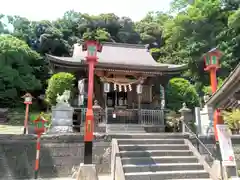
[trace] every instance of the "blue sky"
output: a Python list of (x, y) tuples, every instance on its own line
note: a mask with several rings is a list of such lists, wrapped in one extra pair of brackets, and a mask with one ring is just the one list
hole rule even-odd
[(69, 10), (73, 10), (84, 13), (88, 13), (94, 15), (102, 13), (114, 13), (119, 16), (129, 16), (132, 20), (137, 21), (141, 19), (145, 16), (147, 12), (152, 11), (165, 11), (169, 9), (169, 5), (171, 0), (114, 0), (42, 0), (38, 1), (34, 0), (4, 0), (0, 6), (0, 13), (10, 15), (19, 15), (27, 18), (31, 20), (41, 20), (43, 19), (54, 20), (57, 18), (62, 16), (65, 11)]

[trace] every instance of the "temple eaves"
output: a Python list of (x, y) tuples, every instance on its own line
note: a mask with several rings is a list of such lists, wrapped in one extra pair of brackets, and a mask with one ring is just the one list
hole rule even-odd
[(212, 107), (219, 108), (228, 108), (234, 104), (236, 104), (233, 106), (238, 106), (238, 99), (234, 98), (234, 94), (240, 90), (240, 62), (237, 66), (230, 74), (225, 80), (220, 88), (209, 98), (205, 104)]
[[(102, 52), (98, 54), (98, 58), (97, 68), (110, 68), (136, 70), (159, 71), (173, 71), (180, 72), (186, 70), (187, 66), (185, 65), (181, 65), (167, 64), (159, 63), (154, 60), (151, 55), (147, 50), (144, 45), (135, 45), (116, 43), (105, 43)], [(86, 52), (82, 51), (81, 45), (75, 43), (74, 47), (73, 56), (71, 57), (59, 57), (46, 54), (47, 59), (53, 64), (58, 66), (71, 67), (75, 66), (76, 67), (86, 66), (87, 62), (86, 61)]]

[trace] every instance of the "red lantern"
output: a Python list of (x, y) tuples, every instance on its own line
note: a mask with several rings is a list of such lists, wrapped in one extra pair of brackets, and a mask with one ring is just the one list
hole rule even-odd
[(39, 116), (35, 121), (34, 119), (35, 129), (36, 134), (39, 134), (40, 135), (45, 132), (45, 125), (47, 121), (41, 116)]
[(88, 58), (86, 59), (97, 59), (97, 52), (102, 52), (102, 45), (97, 41), (89, 40), (87, 41), (82, 45), (82, 49), (83, 51), (87, 51), (87, 56)]
[(213, 68), (217, 69), (220, 68), (220, 64), (219, 59), (221, 58), (222, 54), (223, 53), (216, 48), (215, 48), (211, 50), (204, 56), (205, 68), (205, 69), (203, 70), (208, 71)]

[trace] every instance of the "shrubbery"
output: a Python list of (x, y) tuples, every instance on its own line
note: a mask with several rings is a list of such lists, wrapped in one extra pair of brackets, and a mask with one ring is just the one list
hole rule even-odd
[(170, 80), (166, 89), (166, 99), (167, 103), (166, 104), (167, 108), (173, 110), (177, 112), (182, 107), (182, 103), (184, 103), (185, 102), (187, 104), (188, 108), (194, 108), (194, 107), (199, 105), (199, 98), (196, 90), (194, 86), (187, 80), (183, 78), (174, 78)]
[(70, 74), (71, 73), (59, 72), (61, 73), (54, 74), (48, 81), (48, 87), (46, 91), (46, 100), (50, 105), (54, 105), (56, 104), (56, 100), (57, 94), (61, 94), (60, 95), (66, 90), (70, 90), (71, 91), (73, 90), (75, 78), (74, 75)]

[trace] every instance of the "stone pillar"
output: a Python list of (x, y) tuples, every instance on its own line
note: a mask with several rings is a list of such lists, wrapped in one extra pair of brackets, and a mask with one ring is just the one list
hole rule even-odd
[(160, 83), (160, 99), (161, 103), (160, 103), (161, 105), (161, 109), (165, 109), (165, 90), (164, 85), (163, 87)]
[(94, 114), (94, 132), (97, 132), (98, 130), (98, 128), (100, 124), (104, 124), (103, 118), (104, 120), (103, 112), (101, 106), (99, 105), (97, 100), (94, 100), (93, 110)]
[(181, 113), (181, 117), (180, 120), (182, 121), (181, 124), (181, 129), (182, 133), (188, 132), (188, 128), (187, 130), (184, 124), (186, 124), (192, 131), (192, 127), (191, 123), (193, 123), (193, 118), (192, 114), (191, 109), (187, 108), (186, 103), (183, 103), (182, 108), (178, 111)]
[(209, 107), (210, 106), (205, 105), (203, 109), (200, 112), (200, 116), (201, 122), (200, 127), (201, 125), (201, 135), (209, 135), (214, 134), (213, 123), (213, 108)]
[(197, 134), (202, 134), (202, 128), (201, 124), (202, 124), (201, 120), (200, 111), (200, 107), (195, 107), (195, 124), (197, 128)]
[(73, 118), (73, 114), (74, 110), (69, 104), (65, 103), (59, 103), (54, 107), (52, 109), (52, 123), (50, 131), (50, 133), (65, 133), (72, 132)]

